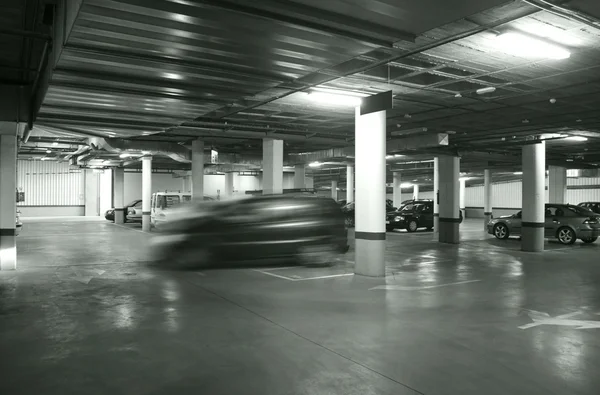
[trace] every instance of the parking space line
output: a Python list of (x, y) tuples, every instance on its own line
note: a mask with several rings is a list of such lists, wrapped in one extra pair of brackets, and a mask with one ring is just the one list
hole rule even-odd
[(284, 270), (289, 269), (298, 268), (301, 266), (287, 266), (286, 267), (282, 267), (268, 268), (259, 269), (262, 271), (268, 271), (268, 272), (280, 270)]
[(289, 277), (280, 275), (273, 273), (257, 269), (253, 269), (253, 271), (257, 272), (274, 277), (290, 281), (295, 281), (294, 279)]
[(465, 284), (470, 283), (479, 282), (482, 280), (469, 280), (465, 281), (450, 283), (427, 286), (404, 286), (391, 284), (387, 285), (381, 285), (369, 289), (371, 290), (424, 290), (449, 286)]
[(355, 274), (353, 273), (346, 273), (342, 274), (328, 275), (323, 276), (311, 277), (307, 278), (303, 278), (293, 279), (293, 281), (300, 281), (313, 280), (322, 279), (339, 277), (348, 276), (352, 276)]

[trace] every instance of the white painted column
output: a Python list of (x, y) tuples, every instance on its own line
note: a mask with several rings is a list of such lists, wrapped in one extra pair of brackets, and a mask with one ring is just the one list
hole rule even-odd
[(17, 122), (0, 122), (0, 270), (16, 270), (17, 264), (16, 223), (16, 197), (17, 147)]
[(124, 199), (124, 168), (113, 168), (113, 189), (114, 211), (115, 224), (121, 224), (125, 222)]
[(401, 172), (393, 172), (392, 193), (393, 207), (400, 208), (402, 201), (401, 177)]
[(331, 183), (331, 198), (337, 202), (338, 198), (338, 184), (337, 180), (332, 180)]
[(304, 164), (296, 164), (295, 166), (294, 181), (294, 188), (300, 189), (302, 188), (306, 188), (305, 175), (306, 173)]
[(229, 172), (225, 173), (225, 197), (230, 199), (233, 195), (234, 187), (234, 172)]
[(459, 179), (459, 206), (460, 210), (462, 213), (464, 219), (466, 216), (465, 198), (466, 190), (466, 180), (464, 179)]
[(439, 160), (436, 156), (434, 159), (433, 190), (434, 215), (434, 239), (439, 239), (439, 203), (438, 199), (439, 189)]
[(487, 225), (492, 218), (493, 207), (492, 184), (492, 178), (490, 169), (485, 169), (484, 172), (484, 231), (488, 232), (487, 231)]
[(355, 274), (376, 277), (385, 277), (385, 249), (386, 229), (385, 225), (386, 201), (386, 110), (363, 115), (360, 114), (360, 108), (356, 108), (355, 123), (355, 164), (356, 168), (355, 233)]
[(85, 201), (85, 205), (84, 210), (85, 216), (99, 216), (100, 214), (99, 210), (100, 190), (100, 184), (99, 173), (91, 169), (86, 169), (84, 174), (85, 180), (85, 189), (84, 193)]
[(347, 165), (346, 186), (346, 203), (349, 203), (354, 201), (354, 166), (352, 165)]
[(191, 176), (187, 175), (186, 175), (182, 177), (182, 192), (187, 193), (191, 193), (192, 188), (191, 185)]
[(198, 202), (202, 202), (204, 198), (204, 142), (200, 139), (192, 141), (192, 198)]
[(142, 159), (142, 230), (146, 232), (150, 231), (151, 223), (151, 207), (152, 185), (152, 156), (144, 156)]
[(306, 183), (306, 188), (312, 189), (313, 187), (314, 189), (314, 181), (313, 177), (306, 177), (305, 181)]
[(417, 184), (413, 184), (413, 198), (414, 200), (418, 200), (419, 198), (419, 185)]
[(545, 203), (545, 181), (546, 177), (545, 170), (545, 142), (525, 145), (522, 149), (523, 172), (522, 183), (522, 240), (521, 247), (523, 251), (538, 252), (544, 250)]
[(459, 232), (459, 224), (460, 220), (459, 211), (459, 202), (460, 196), (459, 186), (460, 164), (460, 158), (453, 156), (440, 156), (439, 159), (439, 241), (445, 243), (458, 244), (460, 239)]
[[(565, 167), (553, 166), (549, 166), (549, 182), (548, 186), (549, 190), (549, 203), (562, 204), (566, 203), (567, 181), (567, 171)], [(572, 202), (574, 205), (580, 202)]]
[(283, 141), (267, 138), (263, 139), (263, 177), (262, 181), (263, 187), (263, 195), (282, 194), (283, 188)]

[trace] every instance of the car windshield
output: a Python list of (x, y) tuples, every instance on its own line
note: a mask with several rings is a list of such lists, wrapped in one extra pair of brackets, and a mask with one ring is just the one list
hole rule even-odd
[(400, 209), (399, 212), (413, 212), (422, 210), (423, 206), (422, 204), (416, 204), (410, 203), (412, 204), (408, 204)]
[(135, 205), (139, 200), (137, 199), (135, 200), (134, 200), (128, 203), (125, 207), (130, 207)]
[(594, 216), (597, 214), (587, 208), (578, 206), (567, 206), (567, 208), (573, 212), (578, 215), (585, 216)]

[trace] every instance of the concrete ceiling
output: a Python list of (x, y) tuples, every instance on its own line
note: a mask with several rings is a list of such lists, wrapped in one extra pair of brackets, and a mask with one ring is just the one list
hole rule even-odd
[[(600, 163), (600, 117), (597, 108), (600, 97), (600, 13), (595, 0), (576, 0), (571, 2), (478, 0), (400, 2), (392, 0), (332, 1), (301, 0), (248, 2), (240, 0), (123, 0), (86, 0), (81, 3), (54, 69), (31, 136), (79, 139), (83, 142), (90, 137), (120, 137), (135, 140), (187, 144), (198, 136), (220, 152), (257, 155), (263, 137), (284, 138), (287, 154), (353, 146), (354, 121), (352, 108), (316, 105), (307, 101), (304, 92), (315, 85), (370, 94), (390, 90), (394, 92), (394, 109), (388, 112), (388, 137), (391, 141), (416, 135), (451, 132), (448, 148), (394, 152), (428, 160), (435, 154), (451, 152), (463, 155), (462, 170), (476, 173), (488, 165), (508, 174), (519, 167), (520, 146), (535, 136), (550, 139), (566, 135), (588, 136), (586, 144), (559, 139), (548, 141), (548, 162), (573, 167), (595, 167)], [(544, 38), (571, 51), (571, 57), (563, 60), (533, 59), (506, 54), (498, 49), (493, 38), (498, 34), (511, 31)], [(326, 182), (336, 175), (326, 166), (312, 171)], [(418, 168), (404, 171), (426, 180), (432, 171)], [(478, 96), (477, 89), (494, 86), (494, 92)], [(45, 148), (44, 142), (36, 141), (38, 151)]]

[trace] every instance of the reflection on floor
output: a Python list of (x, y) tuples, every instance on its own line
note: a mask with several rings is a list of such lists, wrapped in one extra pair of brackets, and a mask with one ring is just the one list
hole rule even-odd
[(105, 222), (47, 220), (27, 223), (19, 239), (19, 271), (0, 273), (0, 368), (3, 373), (0, 388), (2, 394), (365, 394), (596, 394), (600, 384), (600, 332), (594, 322), (600, 320), (600, 243), (567, 247), (548, 242), (548, 251), (538, 254), (520, 252), (518, 240), (498, 241), (482, 233), (480, 221), (466, 221), (461, 227), (463, 242), (457, 246), (436, 243), (431, 232), (387, 234), (387, 278), (375, 279), (353, 276), (353, 248), (331, 267), (315, 268), (282, 265), (190, 272), (149, 269), (148, 234), (138, 231), (135, 225), (118, 226)]

